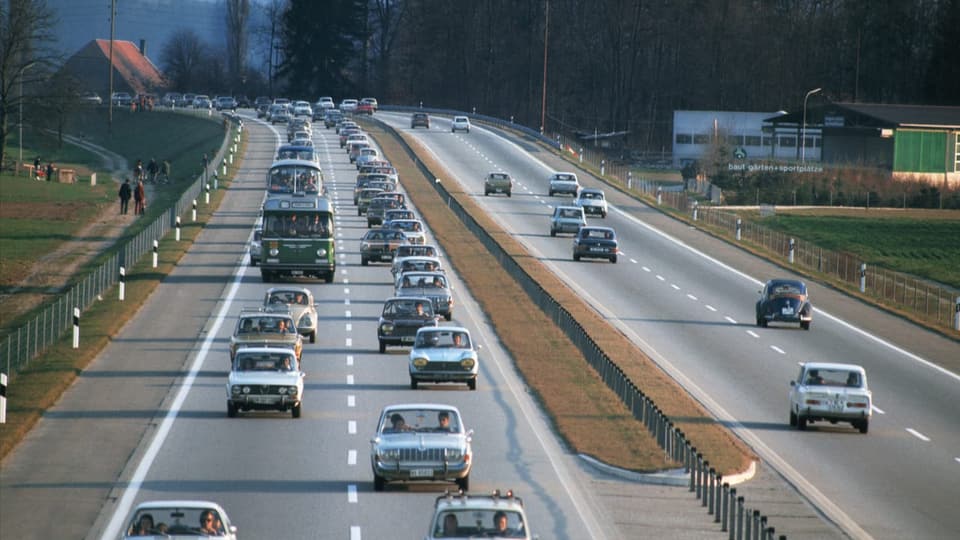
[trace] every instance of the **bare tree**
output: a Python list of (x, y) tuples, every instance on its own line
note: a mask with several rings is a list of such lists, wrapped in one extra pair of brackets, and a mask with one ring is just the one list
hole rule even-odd
[(193, 30), (185, 29), (176, 32), (164, 46), (161, 55), (161, 60), (164, 66), (165, 75), (171, 89), (179, 91), (189, 91), (195, 89), (197, 84), (202, 78), (202, 71), (206, 65), (209, 48)]
[(234, 84), (244, 76), (248, 42), (247, 25), (250, 13), (250, 0), (226, 0), (226, 23), (227, 69), (230, 81)]
[(274, 87), (276, 67), (280, 62), (278, 57), (280, 50), (282, 23), (282, 17), (287, 5), (286, 0), (268, 0), (259, 5), (259, 9), (263, 9), (262, 23), (256, 26), (253, 31), (256, 52), (263, 60), (262, 64), (268, 84), (268, 92), (272, 97), (274, 94)]
[(18, 114), (24, 99), (23, 86), (30, 87), (47, 77), (58, 58), (51, 47), (54, 42), (53, 28), (55, 23), (55, 16), (43, 0), (10, 0), (0, 4), (0, 165), (4, 162), (4, 151), (10, 128), (9, 121), (10, 114)]

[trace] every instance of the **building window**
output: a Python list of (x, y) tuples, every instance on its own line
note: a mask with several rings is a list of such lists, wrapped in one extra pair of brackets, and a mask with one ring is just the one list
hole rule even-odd
[(811, 137), (804, 137), (804, 148), (815, 148), (820, 146), (819, 142), (821, 141), (817, 138)]
[(710, 143), (710, 136), (707, 134), (694, 134), (694, 144), (701, 145), (706, 145)]
[(761, 136), (745, 136), (745, 142), (746, 146), (761, 146)]
[(778, 141), (778, 145), (782, 147), (796, 147), (797, 143), (797, 138), (793, 136), (781, 136)]
[(772, 146), (773, 142), (773, 138), (771, 137), (763, 137), (763, 145), (764, 147), (768, 147)]
[(676, 144), (692, 144), (692, 136), (688, 134), (676, 134)]
[(742, 146), (744, 143), (744, 137), (741, 135), (728, 135), (727, 138), (727, 144), (733, 146)]

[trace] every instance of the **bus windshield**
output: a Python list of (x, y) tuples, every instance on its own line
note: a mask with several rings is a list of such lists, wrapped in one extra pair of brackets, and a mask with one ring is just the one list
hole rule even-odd
[(321, 170), (317, 165), (298, 160), (285, 163), (275, 163), (270, 169), (267, 176), (267, 190), (270, 195), (279, 194), (302, 193), (313, 194), (322, 193), (323, 188), (322, 183), (323, 179)]
[(264, 216), (264, 237), (299, 238), (315, 238), (326, 239), (331, 238), (332, 224), (332, 217), (329, 213), (291, 212), (280, 214), (270, 214)]

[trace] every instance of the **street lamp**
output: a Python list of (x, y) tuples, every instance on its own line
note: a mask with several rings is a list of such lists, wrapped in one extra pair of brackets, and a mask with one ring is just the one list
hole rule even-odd
[(801, 137), (801, 163), (805, 163), (805, 140), (806, 118), (807, 101), (810, 96), (816, 93), (821, 92), (822, 88), (818, 87), (807, 92), (804, 99), (803, 108), (803, 115)]
[(22, 155), (22, 125), (23, 97), (22, 80), (25, 71), (34, 65), (34, 62), (29, 62), (19, 69), (19, 93), (18, 106), (19, 112), (18, 125), (19, 135), (18, 133), (19, 155), (19, 161), (22, 165), (23, 160)]

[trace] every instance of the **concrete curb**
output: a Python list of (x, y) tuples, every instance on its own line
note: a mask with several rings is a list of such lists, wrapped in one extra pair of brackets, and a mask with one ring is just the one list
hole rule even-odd
[[(602, 462), (586, 454), (577, 454), (583, 462), (600, 471), (617, 477), (636, 482), (646, 484), (672, 486), (688, 486), (690, 481), (690, 475), (683, 468), (673, 469), (666, 471), (651, 473), (640, 473), (613, 466)], [(730, 485), (737, 485), (752, 479), (757, 473), (757, 461), (752, 461), (745, 472), (723, 477), (724, 482)]]

